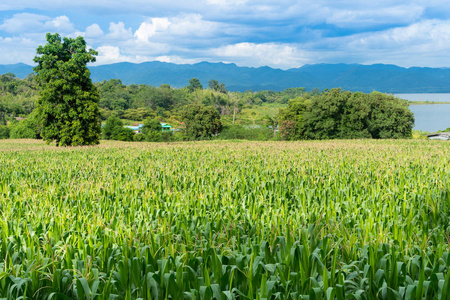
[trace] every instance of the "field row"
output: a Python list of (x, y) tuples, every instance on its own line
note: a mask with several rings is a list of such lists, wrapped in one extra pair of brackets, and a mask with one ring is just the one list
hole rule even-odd
[(425, 140), (381, 141), (366, 140), (307, 142), (201, 142), (164, 144), (104, 142), (97, 147), (57, 148), (34, 141), (8, 141), (0, 141), (0, 297), (9, 299), (191, 299), (450, 299), (450, 258), (449, 254), (450, 194), (449, 143)]

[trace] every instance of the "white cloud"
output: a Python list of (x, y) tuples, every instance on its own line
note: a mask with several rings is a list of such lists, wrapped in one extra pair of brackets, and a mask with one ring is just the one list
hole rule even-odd
[(103, 36), (104, 32), (103, 31), (98, 24), (92, 24), (86, 28), (85, 35), (86, 38), (97, 38)]
[(149, 38), (153, 37), (154, 36), (158, 33), (160, 33), (166, 31), (170, 24), (168, 18), (151, 18), (151, 19), (147, 21), (142, 23), (139, 28), (135, 33), (134, 36), (141, 42), (149, 42)]
[(45, 27), (48, 31), (49, 30), (66, 33), (70, 33), (74, 31), (75, 30), (73, 24), (72, 24), (67, 16), (60, 16), (46, 22), (45, 23)]
[(330, 15), (326, 19), (327, 23), (336, 25), (340, 27), (349, 28), (359, 27), (360, 28), (366, 28), (386, 24), (406, 24), (418, 20), (423, 13), (425, 7), (416, 5), (411, 4), (407, 5), (391, 5), (384, 7), (370, 7), (370, 6), (358, 9), (346, 8), (345, 9), (329, 10)]
[(109, 32), (106, 36), (107, 39), (118, 40), (128, 40), (133, 37), (132, 31), (131, 28), (126, 29), (124, 24), (123, 22), (119, 22), (117, 23), (111, 22), (109, 28)]
[(226, 6), (243, 5), (247, 3), (249, 1), (245, 0), (206, 0), (206, 3), (212, 5)]
[(227, 28), (227, 26), (220, 27), (218, 23), (204, 20), (202, 16), (198, 14), (183, 14), (178, 16), (169, 18), (151, 18), (142, 23), (136, 31), (134, 35), (138, 41), (147, 43), (151, 41), (156, 42), (168, 42), (170, 41), (178, 43), (183, 43), (185, 38), (190, 43), (195, 43), (195, 39), (216, 36), (220, 36), (220, 31)]
[(15, 15), (11, 18), (5, 20), (3, 24), (0, 25), (0, 30), (10, 33), (19, 33), (29, 31), (34, 32), (42, 30), (44, 26), (44, 21), (48, 21), (50, 18), (46, 16), (34, 14), (26, 13), (21, 13)]
[(183, 58), (179, 56), (170, 56), (164, 55), (166, 56), (159, 56), (154, 58), (155, 61), (159, 61), (163, 62), (179, 64), (192, 64), (200, 62), (202, 60), (197, 59), (193, 59)]
[[(171, 19), (170, 27), (169, 28), (169, 33), (175, 36), (184, 36), (189, 38), (196, 37), (206, 37), (211, 36), (220, 31), (221, 28), (218, 22), (205, 21), (201, 15), (197, 14), (186, 14)], [(225, 23), (222, 27), (226, 28)]]
[[(450, 66), (450, 59), (447, 54), (450, 47), (450, 7), (447, 0), (379, 0), (375, 1), (351, 0), (298, 0), (201, 0), (197, 1), (137, 0), (124, 1), (114, 0), (82, 0), (69, 2), (61, 0), (2, 0), (0, 6), (0, 41), (0, 63), (32, 60), (37, 46), (45, 44), (45, 32), (58, 32), (63, 36), (74, 37), (80, 35), (85, 37), (90, 46), (100, 51), (99, 63), (110, 63), (120, 61), (158, 60), (179, 63), (197, 62), (202, 60), (235, 62), (240, 65), (256, 66), (267, 65), (274, 67), (287, 68), (299, 66), (305, 63), (328, 62), (353, 62), (358, 63), (387, 62), (406, 66), (411, 65)], [(26, 9), (27, 13), (14, 13), (21, 10)], [(26, 54), (26, 58), (18, 57)]]
[(99, 53), (96, 59), (96, 63), (97, 65), (117, 63), (120, 62), (126, 62), (139, 63), (154, 60), (154, 57), (144, 55), (140, 55), (132, 53), (122, 53), (120, 47), (114, 46), (106, 45), (108, 46), (101, 46), (96, 49)]
[(243, 63), (248, 66), (260, 66), (265, 65), (280, 68), (289, 68), (301, 66), (309, 61), (307, 52), (302, 51), (292, 45), (269, 43), (264, 44), (244, 43), (237, 43), (239, 44), (229, 45), (211, 50), (216, 55), (230, 61)]
[(96, 59), (96, 60), (98, 64), (105, 64), (114, 63), (120, 61), (124, 61), (124, 57), (121, 57), (120, 50), (118, 47), (112, 46), (102, 46), (97, 48), (97, 50), (99, 54)]
[(0, 64), (12, 64), (20, 62), (28, 64), (33, 64), (33, 58), (36, 54), (37, 45), (34, 41), (27, 38), (15, 37), (9, 37), (5, 38), (0, 38)]
[(330, 38), (322, 39), (308, 44), (300, 45), (316, 55), (313, 62), (334, 62), (357, 63), (373, 64), (374, 63), (387, 63), (399, 65), (405, 67), (418, 66), (427, 67), (439, 67), (450, 66), (450, 60), (448, 56), (448, 50), (450, 47), (450, 21), (434, 20), (426, 20), (406, 26), (394, 28), (376, 32), (372, 32), (362, 33), (344, 37)]
[(361, 50), (380, 49), (388, 49), (392, 51), (400, 51), (412, 53), (413, 51), (417, 50), (425, 55), (428, 53), (433, 53), (437, 54), (442, 51), (446, 51), (447, 52), (450, 46), (450, 21), (434, 20), (426, 20), (406, 26), (390, 29), (380, 32), (360, 34), (356, 36), (355, 40), (349, 44), (350, 47), (357, 48)]
[(62, 33), (69, 33), (75, 30), (73, 25), (70, 21), (68, 17), (64, 15), (53, 18), (41, 15), (26, 13), (21, 13), (13, 16), (13, 17), (6, 20), (4, 22), (0, 27), (0, 30), (10, 33), (16, 34), (20, 34), (34, 32), (52, 31), (56, 31)]

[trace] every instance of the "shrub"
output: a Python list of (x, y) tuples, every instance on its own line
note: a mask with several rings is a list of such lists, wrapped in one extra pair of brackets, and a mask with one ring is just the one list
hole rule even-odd
[(219, 135), (219, 139), (225, 140), (232, 139), (256, 140), (261, 140), (259, 141), (267, 140), (271, 140), (273, 137), (273, 132), (270, 128), (264, 127), (244, 127), (236, 125), (232, 125), (228, 126), (225, 126), (221, 133)]
[(11, 139), (36, 139), (37, 137), (36, 131), (33, 127), (31, 122), (29, 122), (26, 119), (12, 125), (9, 134)]
[(134, 132), (129, 128), (127, 128), (123, 127), (123, 123), (118, 117), (113, 115), (114, 116), (110, 116), (106, 121), (105, 124), (102, 129), (102, 138), (108, 140), (133, 141), (134, 139)]
[(140, 133), (138, 133), (133, 136), (133, 141), (140, 142), (146, 141), (145, 140), (146, 138), (144, 134)]
[(10, 130), (7, 126), (1, 125), (0, 126), (0, 139), (8, 139), (10, 135)]

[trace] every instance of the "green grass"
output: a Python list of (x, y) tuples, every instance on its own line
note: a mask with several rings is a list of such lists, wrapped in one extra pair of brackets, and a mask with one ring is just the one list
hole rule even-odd
[(58, 148), (31, 140), (20, 141), (0, 140), (0, 298), (7, 299), (449, 299), (450, 267), (449, 243), (450, 217), (450, 174), (449, 163), (450, 143), (444, 141), (408, 140), (373, 141), (369, 140), (292, 142), (264, 142), (222, 141), (161, 144), (149, 143), (103, 142), (97, 147)]
[[(249, 107), (244, 107), (241, 112), (236, 115), (236, 119), (235, 124), (238, 125), (265, 125), (265, 117), (268, 115), (274, 117), (278, 115), (280, 108), (285, 108), (287, 105), (276, 103), (266, 103), (261, 105)], [(221, 116), (223, 123), (228, 125), (232, 124), (233, 116), (232, 114), (230, 115)]]

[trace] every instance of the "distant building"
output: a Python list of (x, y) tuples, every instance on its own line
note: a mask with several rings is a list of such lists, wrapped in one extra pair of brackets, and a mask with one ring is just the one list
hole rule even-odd
[[(136, 126), (123, 126), (126, 128), (130, 128), (133, 132), (137, 134), (138, 133), (142, 133), (142, 129), (144, 125), (145, 124), (140, 124)], [(166, 123), (160, 123), (162, 127), (162, 131), (173, 131), (172, 126)]]
[(428, 139), (435, 140), (450, 140), (450, 132), (439, 132), (441, 133), (437, 133), (429, 134), (427, 135)]
[(133, 132), (137, 134), (138, 133), (142, 133), (142, 129), (144, 125), (142, 124), (140, 124), (136, 126), (123, 126), (126, 128), (130, 128)]
[(162, 131), (170, 131), (172, 130), (172, 126), (168, 124), (164, 123), (160, 123), (162, 127)]

